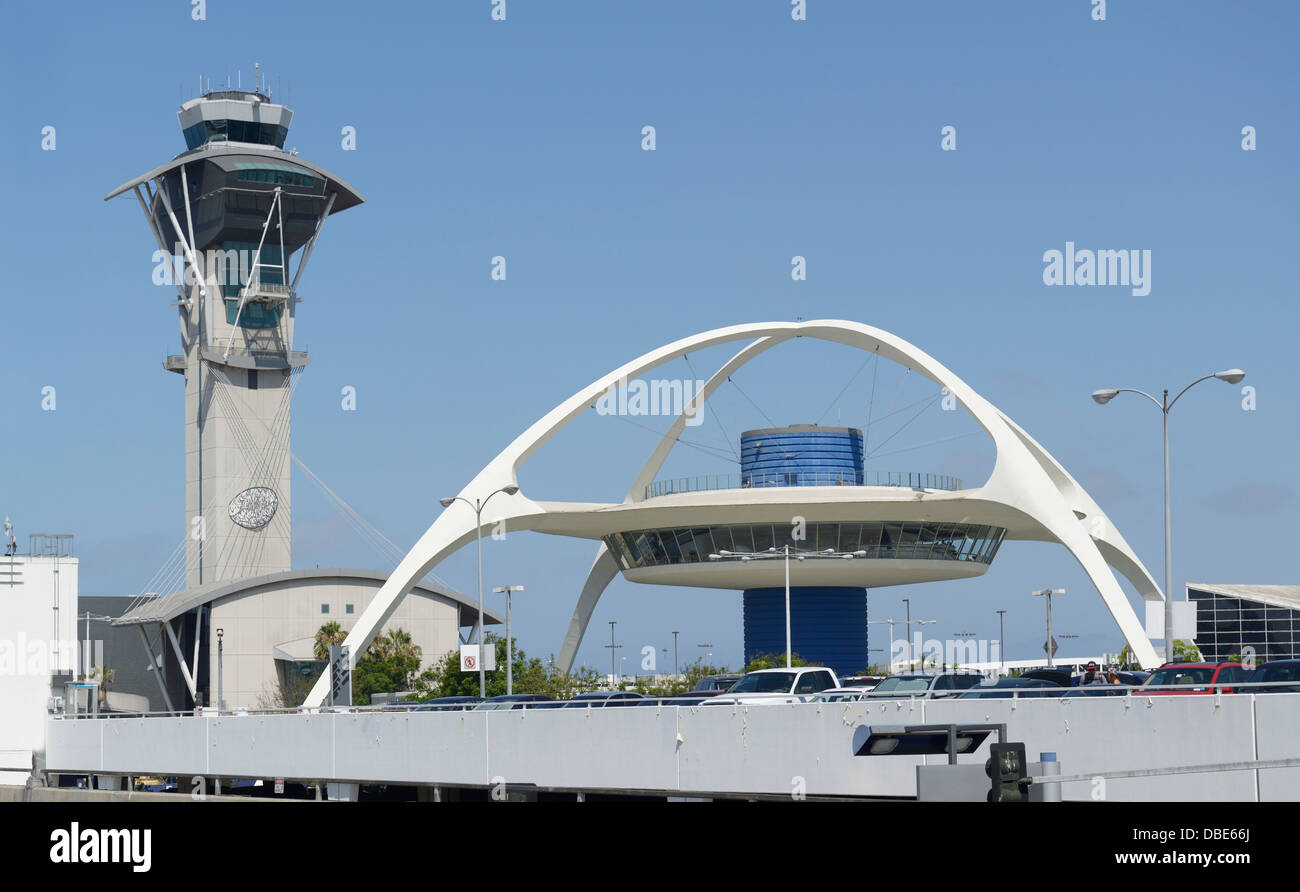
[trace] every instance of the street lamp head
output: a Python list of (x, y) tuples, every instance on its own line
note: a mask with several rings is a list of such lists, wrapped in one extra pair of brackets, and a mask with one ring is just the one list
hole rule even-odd
[(1227, 383), (1232, 384), (1236, 384), (1243, 380), (1245, 376), (1244, 370), (1234, 368), (1215, 373), (1214, 377)]
[(513, 496), (519, 492), (519, 487), (513, 483), (502, 488), (501, 491), (508, 495)]
[(457, 497), (444, 497), (439, 500), (441, 507), (447, 508), (451, 506), (455, 501)]
[(1118, 389), (1109, 388), (1095, 391), (1091, 395), (1094, 401), (1103, 406), (1119, 394)]

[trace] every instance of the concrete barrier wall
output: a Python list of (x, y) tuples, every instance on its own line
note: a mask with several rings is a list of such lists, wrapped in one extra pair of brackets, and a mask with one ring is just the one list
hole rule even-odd
[[(915, 765), (944, 763), (947, 757), (853, 756), (863, 726), (961, 722), (1007, 723), (1011, 740), (1023, 741), (1032, 760), (1042, 751), (1057, 751), (1063, 774), (1300, 757), (1300, 694), (1063, 699), (897, 701), (817, 704), (403, 713), (393, 712), (201, 716), (174, 718), (50, 720), (47, 725), (47, 768), (50, 772), (250, 777), (412, 784), (486, 785), (501, 781), (558, 788), (823, 795), (915, 796)], [(1244, 801), (1300, 798), (1300, 769), (1206, 773), (1067, 784), (1067, 799)], [(960, 762), (983, 763), (988, 743)]]

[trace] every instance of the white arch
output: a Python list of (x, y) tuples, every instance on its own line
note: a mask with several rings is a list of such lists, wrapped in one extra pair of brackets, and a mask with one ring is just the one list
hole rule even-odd
[[(1155, 652), (1106, 561), (1114, 562), (1148, 599), (1163, 598), (1151, 577), (1107, 517), (1053, 458), (1008, 418), (943, 365), (913, 345), (885, 331), (844, 319), (756, 323), (721, 328), (687, 337), (651, 351), (592, 382), (535, 422), (489, 463), (458, 495), (471, 503), (517, 481), (518, 468), (557, 433), (590, 408), (606, 390), (693, 351), (746, 338), (757, 338), (709, 380), (716, 388), (727, 376), (769, 347), (793, 337), (811, 337), (877, 353), (920, 374), (947, 389), (994, 441), (996, 452), (994, 471), (978, 494), (1024, 513), (1041, 527), (1042, 538), (1062, 543), (1083, 566), (1143, 667), (1159, 664)], [(414, 584), (448, 555), (473, 539), (475, 532), (474, 512), (459, 500), (441, 514), (401, 562), (359, 618), (347, 639), (353, 665)], [(538, 504), (521, 493), (496, 495), (485, 515), (484, 527), (503, 519), (514, 530), (546, 528), (548, 515), (559, 514), (576, 507)], [(565, 641), (565, 651), (574, 651), (598, 598), (615, 570), (606, 556), (599, 552)], [(686, 420), (680, 416), (637, 478), (654, 474)], [(324, 702), (329, 679), (320, 678), (308, 698), (309, 705)], [(636, 500), (636, 486), (628, 500)], [(701, 411), (702, 398), (693, 409)]]

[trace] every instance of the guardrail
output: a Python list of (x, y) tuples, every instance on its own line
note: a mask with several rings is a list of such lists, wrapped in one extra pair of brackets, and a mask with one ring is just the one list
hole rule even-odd
[[(616, 700), (616, 707), (606, 701), (586, 700), (497, 701), (490, 707), (484, 707), (485, 701), (451, 704), (432, 704), (421, 701), (405, 701), (382, 705), (269, 708), (207, 707), (183, 711), (72, 713), (53, 713), (53, 719), (219, 717), (313, 714), (354, 714), (437, 711), (507, 711), (512, 709), (663, 707), (694, 708), (720, 701), (719, 705), (732, 705), (735, 698), (727, 697), (725, 692), (685, 704), (673, 703), (673, 699), (694, 700), (693, 692), (675, 696), (646, 695), (643, 699)], [(960, 690), (935, 692), (925, 691), (874, 693), (868, 689), (856, 700), (829, 700), (820, 698), (820, 693), (788, 695), (805, 704), (899, 700), (954, 700), (972, 692), (1001, 690), (1007, 694), (990, 699), (1072, 699), (1076, 697), (1170, 695), (1196, 696), (1300, 693), (1300, 681), (1263, 682), (1245, 681), (1228, 684), (1131, 685), (1113, 684), (998, 689), (991, 686), (977, 686)], [(738, 705), (762, 704), (764, 699), (741, 693)], [(780, 694), (767, 698), (774, 702)]]
[(645, 487), (645, 499), (667, 495), (701, 491), (779, 487), (822, 486), (895, 487), (922, 490), (956, 491), (964, 488), (962, 480), (953, 476), (923, 472), (865, 472), (860, 483), (856, 474), (843, 471), (801, 471), (797, 472), (773, 472), (742, 474), (701, 475), (658, 479)]

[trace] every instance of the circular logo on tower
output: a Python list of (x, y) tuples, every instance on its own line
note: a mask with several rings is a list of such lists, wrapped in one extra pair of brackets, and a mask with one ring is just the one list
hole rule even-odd
[(251, 487), (237, 494), (229, 504), (229, 517), (235, 523), (249, 530), (257, 530), (268, 524), (274, 515), (278, 505), (278, 498), (272, 489), (265, 487)]

